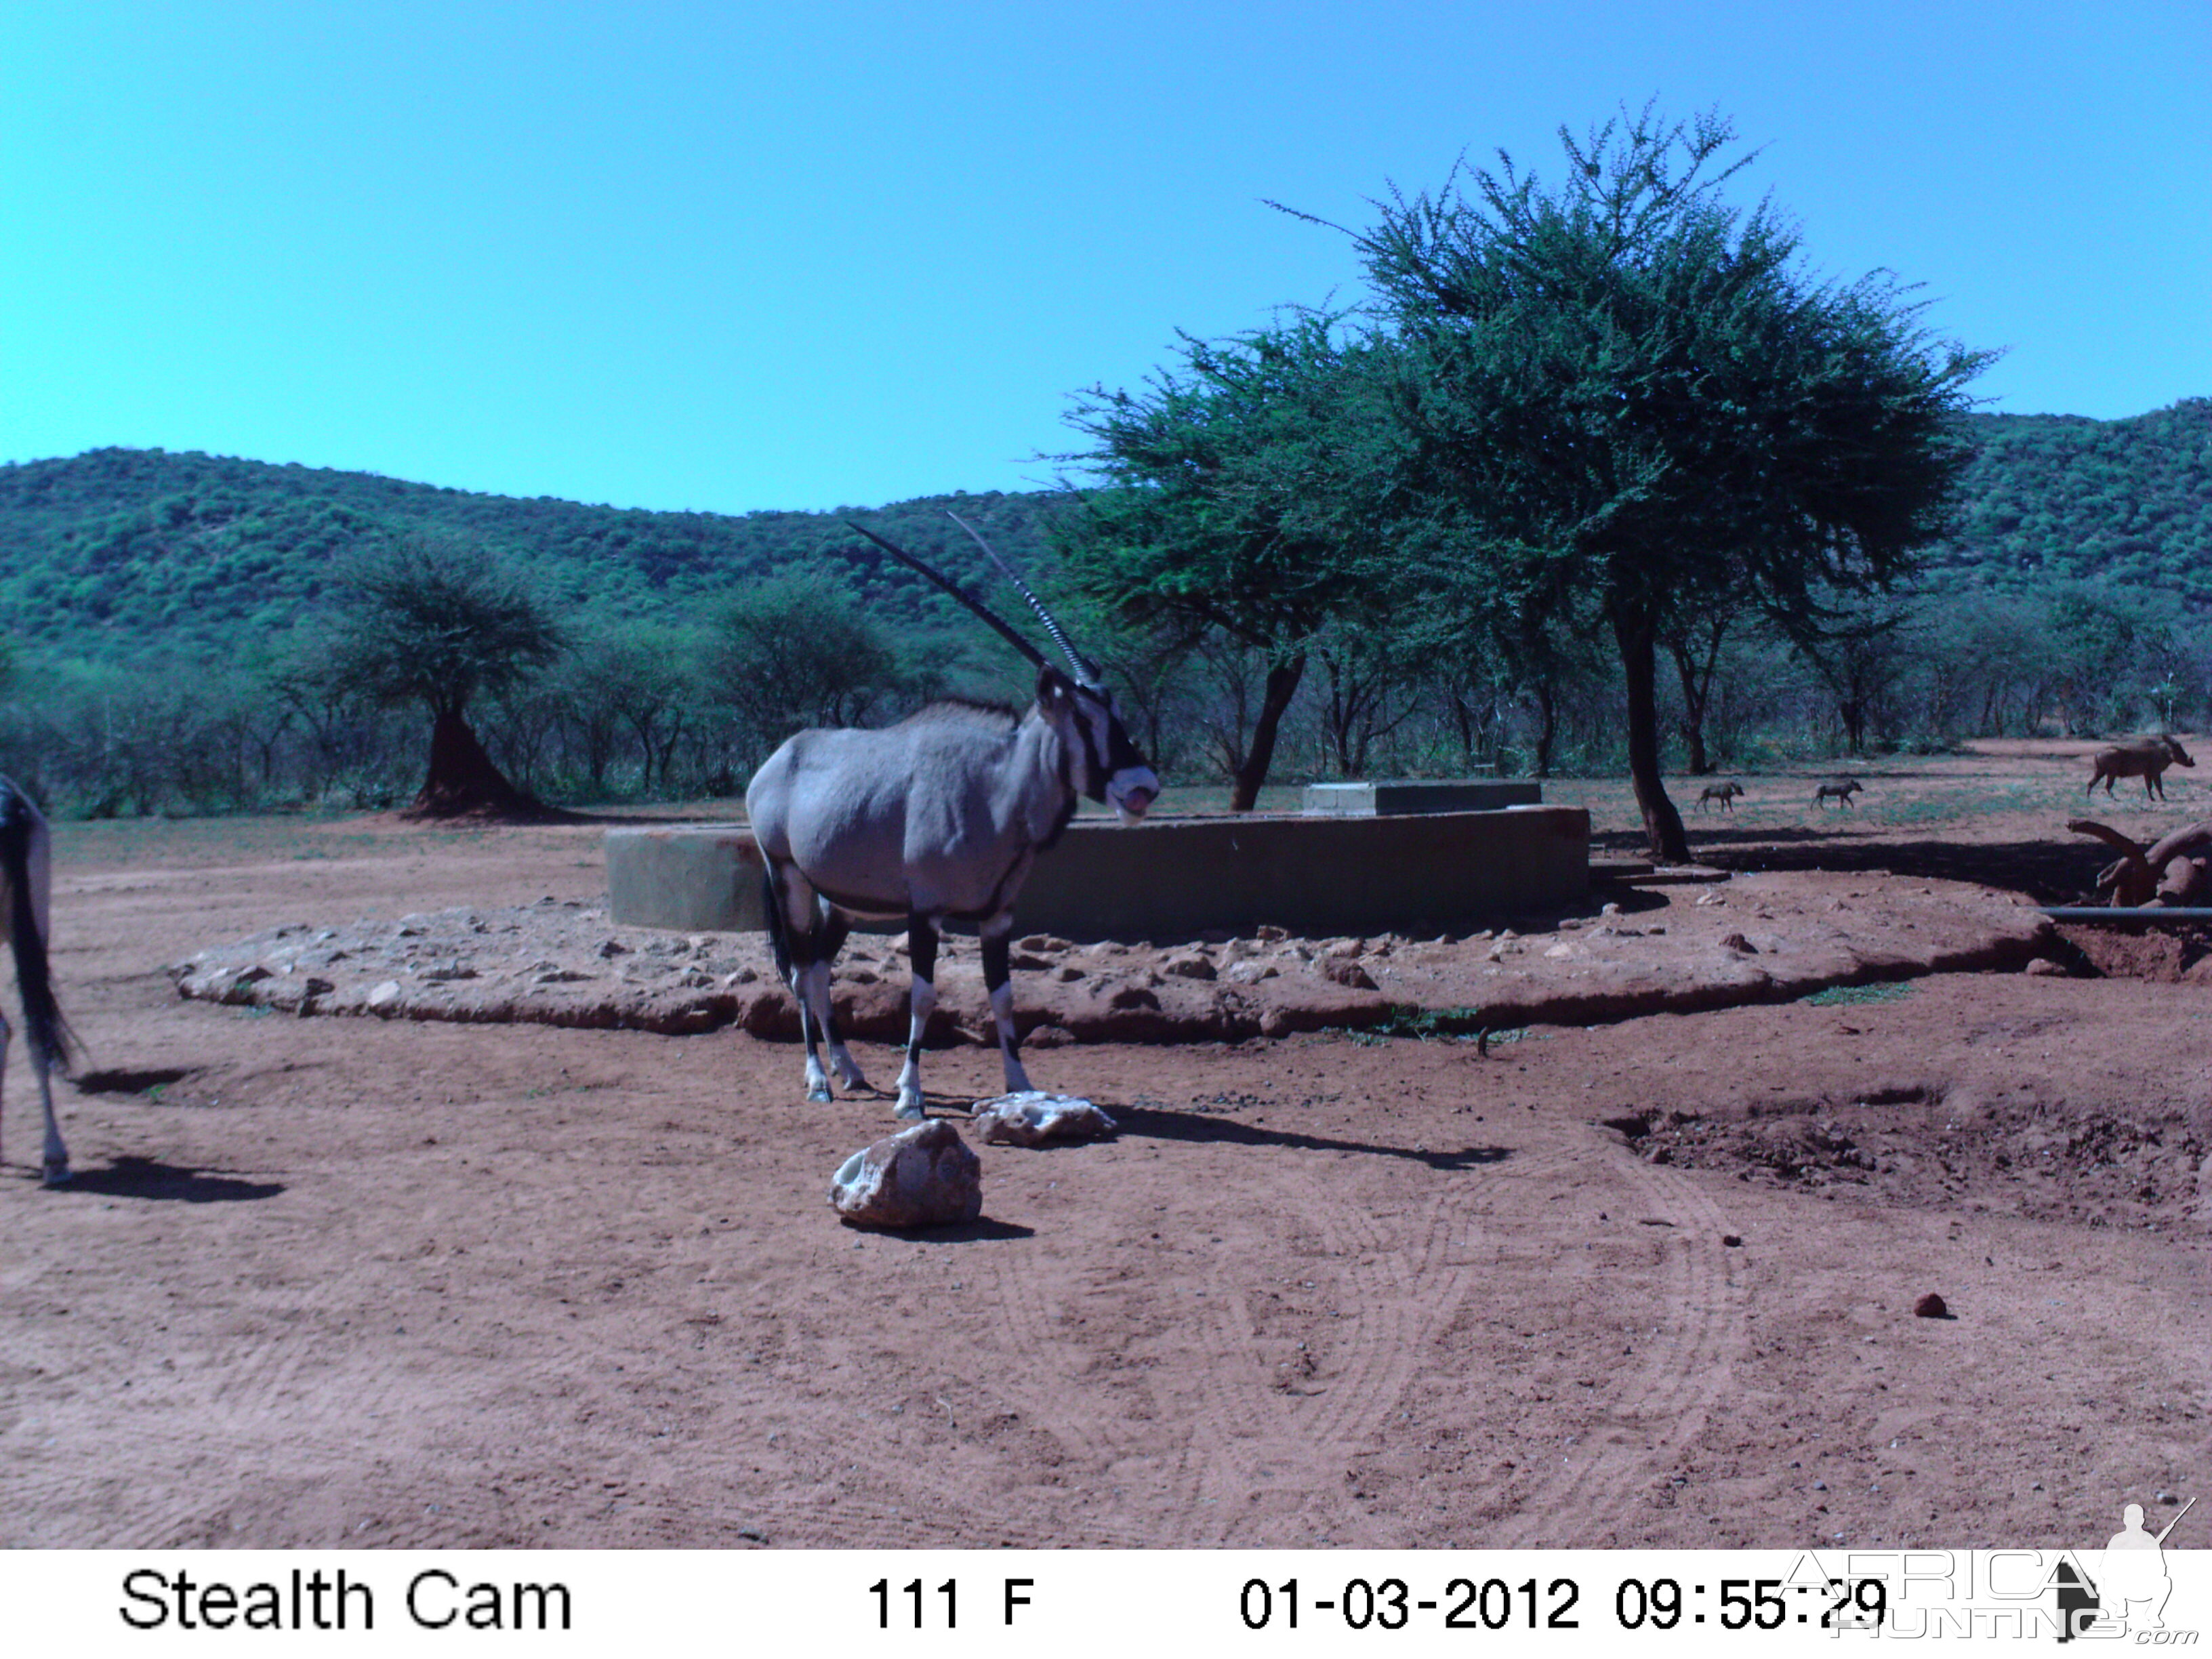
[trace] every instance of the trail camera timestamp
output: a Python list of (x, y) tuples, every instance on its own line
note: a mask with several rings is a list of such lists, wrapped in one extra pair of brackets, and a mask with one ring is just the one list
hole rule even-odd
[[(1462, 1576), (1448, 1579), (1438, 1590), (1400, 1578), (1349, 1578), (1338, 1584), (1247, 1579), (1238, 1593), (1237, 1613), (1249, 1630), (1311, 1628), (1319, 1621), (1339, 1621), (1349, 1629), (1388, 1631), (1422, 1626), (1454, 1630), (1581, 1630), (1587, 1617), (1602, 1623), (1607, 1612), (1606, 1589), (1595, 1589), (1589, 1601), (1579, 1582), (1569, 1577), (1510, 1579)], [(1887, 1587), (1881, 1579), (1829, 1579), (1819, 1583), (1774, 1579), (1721, 1579), (1691, 1583), (1673, 1577), (1625, 1577), (1609, 1587), (1611, 1622), (1622, 1631), (1705, 1626), (1729, 1631), (1792, 1627), (1869, 1629), (1880, 1626), (1887, 1611)]]

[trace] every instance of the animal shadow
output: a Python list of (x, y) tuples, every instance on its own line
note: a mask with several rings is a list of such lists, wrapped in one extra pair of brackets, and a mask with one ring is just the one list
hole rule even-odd
[(1445, 1172), (1499, 1164), (1514, 1156), (1512, 1148), (1494, 1146), (1467, 1147), (1457, 1151), (1425, 1151), (1290, 1131), (1278, 1131), (1205, 1113), (1180, 1111), (1156, 1105), (1116, 1105), (1112, 1109), (1121, 1133), (1164, 1140), (1353, 1152), (1408, 1159)]
[(198, 1204), (261, 1200), (276, 1196), (286, 1189), (281, 1182), (248, 1181), (231, 1176), (170, 1164), (152, 1158), (126, 1155), (115, 1158), (106, 1169), (78, 1171), (59, 1191), (91, 1193), (106, 1196)]

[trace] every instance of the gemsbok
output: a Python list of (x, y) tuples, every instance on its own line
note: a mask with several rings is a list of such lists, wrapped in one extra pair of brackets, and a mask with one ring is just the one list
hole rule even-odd
[[(47, 950), (51, 883), (50, 831), (43, 816), (17, 785), (0, 776), (0, 918), (3, 918), (15, 966), (24, 1022), (26, 1046), (37, 1079), (44, 1111), (43, 1180), (48, 1186), (64, 1182), (70, 1173), (67, 1149), (59, 1131), (52, 1091), (51, 1072), (67, 1066), (69, 1035), (52, 991)], [(5, 1060), (10, 1031), (4, 1016), (0, 1016), (0, 1093), (4, 1093)]]
[(1115, 807), (1123, 824), (1135, 825), (1158, 793), (1159, 781), (1119, 719), (1096, 665), (1082, 656), (1036, 595), (969, 525), (951, 514), (1028, 601), (1074, 671), (1064, 674), (1012, 627), (935, 569), (869, 530), (851, 526), (959, 601), (997, 631), (1038, 669), (1035, 702), (1026, 712), (954, 700), (934, 702), (888, 729), (807, 729), (787, 739), (754, 775), (746, 793), (748, 814), (763, 861), (766, 910), (777, 964), (799, 1005), (809, 1100), (832, 1097), (817, 1043), (817, 1030), (840, 1083), (848, 1093), (871, 1087), (838, 1036), (830, 999), (830, 967), (855, 917), (905, 919), (911, 968), (909, 1036), (896, 1103), (899, 1118), (924, 1116), (920, 1054), (936, 997), (933, 980), (940, 931), (947, 919), (975, 923), (1009, 1093), (1030, 1090), (1012, 1013), (1010, 956), (1013, 904), (1037, 856), (1057, 843), (1082, 795)]

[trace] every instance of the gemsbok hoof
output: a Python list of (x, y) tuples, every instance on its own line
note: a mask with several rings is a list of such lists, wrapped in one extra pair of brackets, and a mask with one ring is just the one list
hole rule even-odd
[(826, 1084), (809, 1088), (806, 1098), (810, 1103), (826, 1103), (832, 1102), (833, 1097)]
[(70, 1181), (72, 1173), (66, 1161), (46, 1163), (43, 1167), (42, 1184), (50, 1187), (64, 1184)]

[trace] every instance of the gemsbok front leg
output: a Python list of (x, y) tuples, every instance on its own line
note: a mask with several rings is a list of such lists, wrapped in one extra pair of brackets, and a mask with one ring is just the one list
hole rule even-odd
[(1019, 1056), (1019, 1042), (1013, 1018), (1010, 963), (1010, 938), (1012, 923), (1012, 912), (1004, 912), (980, 925), (979, 936), (984, 977), (1002, 1054), (1005, 1092), (1029, 1092), (1032, 1088)]
[(934, 978), (939, 937), (933, 918), (916, 913), (909, 916), (908, 941), (912, 975), (909, 991), (909, 1035), (903, 1066), (897, 1083), (896, 1116), (916, 1119), (925, 1116), (926, 1097), (921, 1081), (921, 1057), (929, 1021), (938, 1002)]

